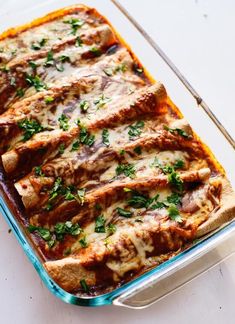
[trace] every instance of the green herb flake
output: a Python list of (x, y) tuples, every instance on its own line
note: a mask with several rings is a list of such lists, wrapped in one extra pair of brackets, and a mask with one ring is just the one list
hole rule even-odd
[(23, 130), (23, 141), (27, 141), (29, 139), (35, 134), (40, 132), (44, 130), (44, 128), (35, 120), (24, 119), (23, 121), (18, 122), (18, 124), (19, 128)]
[(109, 139), (109, 133), (108, 129), (103, 129), (102, 134), (102, 143), (107, 146), (111, 145), (110, 144)]
[(77, 151), (78, 150), (80, 146), (80, 142), (79, 141), (75, 141), (72, 145), (71, 151)]
[(180, 169), (184, 168), (185, 162), (184, 161), (179, 159), (180, 160), (177, 160), (174, 164), (174, 169)]
[(104, 233), (106, 232), (105, 225), (105, 220), (103, 215), (101, 215), (97, 217), (95, 221), (95, 232), (98, 233)]
[(132, 180), (135, 176), (135, 172), (136, 172), (134, 164), (119, 164), (116, 168), (116, 175), (118, 176), (122, 174), (123, 174), (127, 177), (130, 177)]
[(139, 136), (142, 132), (142, 128), (144, 127), (144, 122), (142, 121), (137, 121), (135, 125), (130, 125), (129, 127), (128, 136), (129, 134), (129, 139), (132, 140)]
[(183, 221), (179, 213), (179, 211), (175, 205), (173, 204), (171, 204), (168, 208), (168, 214), (171, 219), (179, 223), (181, 223)]
[(48, 39), (43, 38), (42, 40), (36, 43), (33, 43), (31, 46), (32, 49), (37, 51), (38, 50), (39, 50), (46, 44), (47, 40)]
[(47, 87), (45, 83), (43, 82), (42, 81), (39, 76), (36, 75), (36, 76), (26, 74), (26, 79), (27, 83), (31, 86), (35, 86), (34, 87), (37, 92), (41, 91), (45, 89), (47, 89)]
[(76, 35), (78, 29), (81, 28), (84, 23), (84, 21), (80, 19), (72, 18), (69, 19), (63, 22), (66, 24), (70, 24), (71, 26), (72, 31), (71, 32), (72, 35)]
[(44, 173), (42, 171), (41, 166), (38, 166), (34, 167), (34, 173), (36, 176), (40, 176), (40, 177), (44, 176)]
[(167, 202), (172, 204), (177, 205), (179, 204), (181, 200), (181, 196), (177, 193), (172, 193), (171, 195), (167, 197)]
[(124, 155), (125, 154), (125, 150), (123, 149), (122, 148), (119, 152), (120, 155)]
[(21, 98), (22, 97), (23, 97), (25, 92), (24, 91), (22, 88), (18, 88), (16, 91), (16, 96)]
[(86, 240), (86, 237), (85, 236), (79, 240), (79, 242), (82, 248), (84, 248), (88, 247), (88, 244)]
[(108, 229), (106, 230), (110, 233), (108, 234), (114, 234), (116, 232), (117, 228), (115, 224), (109, 223), (106, 228)]
[(45, 103), (48, 104), (53, 102), (54, 100), (54, 98), (50, 96), (49, 96), (45, 98)]
[(90, 47), (90, 52), (96, 57), (98, 57), (102, 55), (102, 51), (98, 48), (95, 46), (91, 48)]
[(30, 67), (34, 70), (36, 70), (37, 66), (37, 64), (33, 61), (29, 61), (29, 63), (28, 63)]
[(62, 142), (59, 146), (59, 153), (62, 154), (64, 153), (65, 149), (65, 144), (63, 143)]
[(69, 123), (68, 125), (69, 118), (64, 114), (63, 114), (59, 117), (58, 122), (59, 120), (59, 125), (62, 130), (67, 131), (69, 128)]
[(164, 125), (164, 129), (170, 132), (171, 133), (175, 133), (183, 137), (188, 138), (190, 137), (189, 134), (182, 129), (178, 128), (171, 128), (166, 125)]
[(85, 100), (83, 100), (80, 102), (80, 106), (81, 112), (86, 113), (90, 106), (89, 102)]
[(180, 192), (184, 191), (183, 190), (183, 182), (180, 177), (179, 173), (178, 173), (174, 171), (171, 171), (173, 172), (168, 175), (168, 182)]
[(143, 154), (142, 153), (142, 151), (141, 146), (138, 146), (134, 148), (134, 152), (139, 155)]
[(89, 133), (85, 126), (82, 126), (79, 122), (80, 132), (79, 137), (80, 143), (91, 147), (94, 144), (95, 140), (95, 135)]
[(81, 279), (83, 280), (80, 280), (80, 285), (82, 289), (85, 293), (89, 293), (90, 290), (88, 285), (87, 284), (85, 279)]
[(107, 97), (106, 98), (104, 94), (101, 94), (98, 99), (95, 100), (94, 103), (96, 105), (97, 109), (103, 108), (107, 103), (111, 101), (111, 98)]
[(126, 218), (130, 218), (133, 214), (133, 212), (129, 211), (119, 207), (117, 207), (116, 210), (119, 215)]
[(75, 46), (78, 47), (82, 47), (83, 42), (79, 36), (77, 36)]

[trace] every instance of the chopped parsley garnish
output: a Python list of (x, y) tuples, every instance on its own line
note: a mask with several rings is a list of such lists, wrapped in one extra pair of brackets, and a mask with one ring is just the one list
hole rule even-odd
[(63, 63), (66, 62), (70, 62), (70, 57), (66, 55), (63, 55), (58, 58), (58, 62), (54, 62), (55, 64), (55, 68), (56, 66), (57, 71), (62, 72), (64, 71), (64, 68)]
[(59, 153), (62, 154), (64, 153), (65, 149), (65, 144), (63, 143), (59, 145)]
[(116, 210), (119, 215), (123, 217), (130, 218), (133, 214), (132, 212), (119, 207), (117, 207)]
[(72, 145), (71, 151), (77, 151), (78, 150), (80, 146), (80, 142), (79, 141), (75, 141)]
[(48, 39), (43, 38), (42, 40), (36, 43), (33, 43), (31, 46), (32, 49), (35, 50), (39, 50), (46, 44), (47, 40)]
[(122, 148), (119, 152), (120, 155), (124, 155), (125, 154), (125, 150), (123, 149)]
[(73, 236), (77, 236), (83, 231), (78, 223), (73, 224), (71, 221), (68, 221), (64, 223), (57, 223), (54, 227), (54, 229), (50, 230), (47, 228), (30, 225), (29, 224), (28, 229), (30, 233), (37, 232), (40, 236), (42, 239), (46, 241), (49, 247), (53, 247), (56, 242), (57, 241), (61, 241), (63, 240), (65, 235), (68, 234)]
[(80, 108), (83, 113), (87, 112), (88, 108), (89, 110), (89, 106), (90, 106), (88, 101), (84, 100), (83, 99), (80, 103)]
[(80, 280), (80, 284), (82, 289), (85, 293), (88, 293), (90, 290), (88, 285), (87, 284), (85, 279), (81, 279), (83, 280)]
[(131, 198), (127, 201), (128, 205), (129, 205), (134, 208), (138, 209), (139, 208), (148, 208), (153, 201), (153, 199), (149, 198), (148, 197), (137, 192), (132, 192), (132, 194)]
[(86, 242), (86, 237), (85, 236), (79, 240), (79, 242), (82, 248), (86, 248), (88, 245), (87, 240)]
[(16, 95), (21, 98), (22, 97), (23, 97), (25, 92), (24, 91), (22, 88), (18, 88), (16, 91)]
[(97, 217), (95, 221), (95, 232), (98, 233), (104, 233), (106, 232), (105, 223), (105, 219), (103, 215), (101, 215)]
[(106, 228), (108, 229), (106, 230), (110, 233), (108, 234), (114, 234), (115, 233), (117, 229), (115, 224), (109, 223)]
[(158, 167), (164, 174), (168, 174), (168, 182), (173, 186), (180, 192), (183, 190), (183, 182), (180, 177), (179, 173), (174, 170), (176, 169), (184, 166), (184, 161), (180, 160), (176, 161), (174, 165), (173, 166), (167, 165), (163, 166), (158, 160), (159, 159), (155, 158), (153, 163), (150, 165), (154, 167)]
[(65, 24), (70, 24), (71, 26), (72, 31), (71, 32), (72, 35), (76, 35), (77, 30), (84, 24), (84, 21), (80, 19), (73, 18), (69, 18), (71, 19), (64, 21)]
[(109, 139), (109, 133), (108, 129), (103, 129), (102, 134), (102, 143), (107, 146), (111, 145), (110, 144)]
[(183, 182), (181, 178), (180, 177), (179, 173), (178, 173), (173, 170), (168, 176), (168, 182), (173, 186), (180, 192), (184, 191), (183, 190)]
[(178, 134), (183, 137), (188, 138), (189, 138), (189, 134), (182, 129), (178, 128), (171, 128), (165, 125), (164, 128), (166, 130), (170, 132), (170, 133), (174, 133)]
[(42, 171), (41, 166), (38, 166), (34, 167), (34, 174), (37, 176), (44, 176), (44, 173)]
[(23, 130), (23, 141), (26, 141), (31, 138), (34, 134), (38, 133), (44, 130), (44, 128), (35, 120), (24, 119), (23, 121), (18, 122), (18, 124), (19, 128)]
[(96, 210), (101, 211), (102, 209), (101, 205), (97, 203), (96, 203), (94, 207), (95, 207)]
[(59, 193), (60, 194), (63, 187), (62, 186), (62, 178), (58, 177), (57, 177), (52, 188), (49, 193), (50, 194), (49, 201), (51, 201), (58, 197)]
[(129, 139), (131, 140), (136, 139), (134, 138), (140, 136), (141, 132), (142, 134), (142, 129), (144, 126), (144, 122), (142, 121), (137, 121), (136, 124), (132, 125), (129, 126), (129, 132), (128, 130)]
[(139, 155), (141, 155), (142, 152), (141, 147), (142, 146), (138, 146), (134, 148), (134, 152)]
[(28, 228), (29, 232), (32, 233), (36, 232), (44, 241), (46, 241), (49, 247), (49, 248), (53, 247), (55, 243), (55, 239), (54, 239), (52, 234), (49, 229), (41, 227), (33, 226), (34, 225), (29, 225)]
[(79, 234), (83, 231), (78, 223), (73, 224), (71, 221), (67, 221), (64, 223), (57, 223), (54, 227), (54, 231), (56, 238), (58, 241), (62, 241), (63, 240), (65, 235), (68, 234), (74, 236), (80, 235)]
[(45, 98), (45, 103), (48, 104), (54, 101), (54, 98), (50, 96), (49, 96)]
[(91, 147), (94, 143), (95, 139), (95, 135), (90, 134), (86, 128), (85, 126), (80, 125), (80, 133), (79, 135), (80, 143)]
[(83, 42), (79, 36), (77, 36), (75, 46), (78, 47), (82, 47)]
[(102, 55), (102, 51), (98, 48), (95, 46), (91, 48), (90, 47), (90, 51), (94, 56), (98, 57)]
[(63, 182), (61, 178), (59, 176), (55, 181), (53, 186), (49, 193), (49, 202), (53, 201), (56, 198), (60, 195), (64, 197), (65, 200), (76, 200), (79, 204), (83, 205), (83, 204), (85, 200), (85, 189), (83, 188), (78, 189), (72, 185), (68, 186), (67, 187), (63, 185)]
[(37, 64), (33, 61), (29, 61), (29, 63), (28, 63), (30, 67), (34, 70), (36, 70), (37, 66)]
[(182, 169), (183, 168), (185, 164), (183, 160), (177, 160), (174, 164), (174, 168), (177, 169)]
[(105, 97), (105, 95), (103, 94), (101, 94), (98, 99), (95, 100), (94, 103), (98, 109), (104, 107), (107, 103), (111, 101), (111, 98)]
[(52, 51), (49, 51), (47, 55), (47, 57), (46, 61), (44, 65), (47, 67), (54, 66), (54, 62), (53, 53)]
[(64, 114), (63, 114), (59, 117), (58, 122), (59, 120), (59, 125), (62, 130), (67, 131), (69, 128), (69, 123), (68, 125), (69, 118)]
[(167, 198), (167, 202), (172, 204), (177, 205), (179, 204), (181, 200), (181, 196), (177, 193), (173, 192), (175, 193), (173, 193), (169, 196)]
[(127, 177), (134, 178), (135, 176), (135, 171), (136, 173), (135, 166), (132, 164), (119, 164), (116, 168), (116, 174), (117, 176), (123, 174)]
[(173, 220), (180, 223), (182, 222), (182, 219), (179, 213), (179, 211), (177, 207), (173, 204), (171, 204), (168, 208), (167, 210), (168, 212), (169, 217)]
[(42, 81), (39, 76), (36, 75), (36, 76), (26, 74), (26, 80), (30, 86), (34, 86), (37, 92), (41, 91), (45, 89), (47, 89), (47, 87), (45, 83), (43, 82)]

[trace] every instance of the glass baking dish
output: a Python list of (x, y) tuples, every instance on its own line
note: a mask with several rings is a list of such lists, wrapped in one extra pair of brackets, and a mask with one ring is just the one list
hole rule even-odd
[[(52, 293), (67, 303), (85, 306), (98, 306), (110, 304), (135, 308), (142, 308), (148, 306), (171, 293), (197, 276), (227, 258), (235, 255), (235, 238), (233, 234), (235, 230), (235, 222), (233, 221), (196, 242), (193, 246), (164, 263), (109, 293), (92, 297), (75, 296), (63, 290), (51, 279), (45, 270), (35, 248), (7, 204), (7, 198), (2, 194), (0, 198), (0, 211), (5, 218), (25, 252), (46, 285)], [(211, 111), (204, 101), (159, 47), (124, 8), (115, 0), (83, 0), (83, 4), (94, 7), (111, 22), (114, 27), (127, 43), (153, 77), (164, 84), (173, 102), (177, 105), (193, 127), (203, 140), (212, 150), (227, 172), (227, 175), (233, 186), (235, 186), (235, 175), (232, 170), (235, 163), (235, 142)], [(42, 1), (37, 5), (31, 1), (25, 0), (21, 5), (21, 10), (14, 10), (13, 14), (7, 14), (3, 9), (0, 13), (2, 31), (12, 26), (17, 20), (17, 25), (23, 24), (54, 10), (76, 3), (75, 1), (63, 0), (59, 2), (55, 0), (47, 1)]]

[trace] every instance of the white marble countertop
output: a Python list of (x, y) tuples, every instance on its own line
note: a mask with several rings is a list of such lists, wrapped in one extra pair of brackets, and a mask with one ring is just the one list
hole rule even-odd
[[(0, 305), (1, 323), (16, 324), (41, 324), (54, 323), (58, 324), (77, 323), (140, 323), (163, 323), (186, 324), (221, 323), (231, 324), (235, 323), (235, 309), (234, 305), (235, 289), (235, 260), (231, 258), (206, 273), (151, 307), (143, 310), (132, 310), (111, 306), (99, 308), (83, 308), (65, 304), (53, 296), (45, 287), (34, 269), (27, 259), (12, 233), (8, 233), (8, 227), (2, 217), (0, 217), (0, 244), (1, 248), (0, 269)], [(235, 135), (234, 124), (235, 120), (233, 95), (235, 91), (235, 83), (234, 79), (235, 71), (235, 46), (234, 39), (235, 21), (234, 17), (235, 7), (235, 2), (231, 0), (222, 1), (216, 0), (164, 0), (148, 0), (144, 1), (136, 0), (120, 0), (154, 38), (203, 97), (234, 137)], [(0, 0), (0, 14), (6, 15), (12, 10), (16, 11), (19, 6), (24, 7), (30, 6), (36, 0), (26, 0), (22, 1), (10, 0), (6, 1)], [(18, 21), (14, 21), (11, 25), (16, 25)]]

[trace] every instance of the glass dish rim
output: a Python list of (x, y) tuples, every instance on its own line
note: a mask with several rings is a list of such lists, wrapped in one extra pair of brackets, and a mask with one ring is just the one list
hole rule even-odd
[[(184, 251), (171, 258), (165, 262), (146, 272), (110, 292), (96, 296), (86, 297), (88, 296), (76, 296), (67, 292), (56, 284), (50, 277), (44, 268), (42, 263), (36, 254), (33, 248), (30, 244), (25, 234), (21, 229), (3, 197), (1, 195), (0, 200), (0, 211), (9, 225), (30, 261), (33, 265), (44, 283), (51, 292), (53, 294), (65, 302), (68, 303), (81, 306), (102, 306), (112, 304), (114, 304), (115, 300), (121, 296), (125, 295), (128, 291), (143, 287), (147, 279), (149, 279), (154, 275), (161, 274), (165, 269), (165, 272), (178, 261), (186, 262), (191, 260), (192, 255), (198, 256), (201, 252), (206, 253), (209, 245), (214, 246), (219, 243), (221, 238), (224, 237), (235, 230), (235, 221), (232, 221), (228, 224), (226, 224), (208, 236)], [(231, 136), (210, 109), (204, 101), (187, 80), (161, 49), (155, 42), (136, 21), (117, 0), (110, 0), (116, 7), (129, 21), (132, 26), (141, 34), (154, 50), (166, 63), (176, 75), (195, 99), (198, 105), (200, 105), (220, 131), (232, 147), (235, 149), (235, 142)]]

